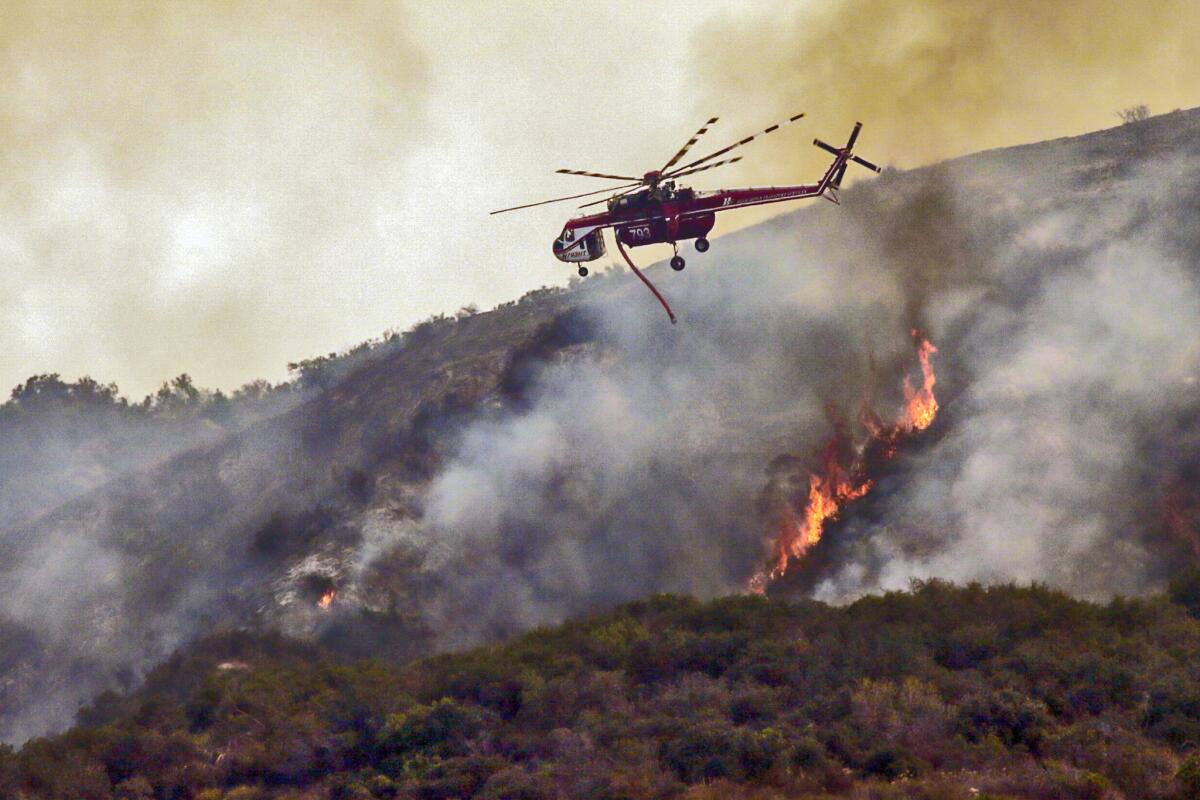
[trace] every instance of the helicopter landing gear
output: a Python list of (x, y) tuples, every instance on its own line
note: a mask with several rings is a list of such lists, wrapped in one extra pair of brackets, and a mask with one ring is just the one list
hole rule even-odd
[(578, 269), (578, 273), (581, 278), (586, 277), (589, 273), (589, 269), (581, 265)]
[(704, 253), (708, 251), (710, 244), (707, 238), (701, 237), (695, 241), (695, 249), (700, 253)]
[(681, 271), (684, 269), (686, 262), (678, 253), (678, 246), (677, 242), (671, 242), (674, 250), (674, 255), (670, 261), (671, 268), (676, 271)]

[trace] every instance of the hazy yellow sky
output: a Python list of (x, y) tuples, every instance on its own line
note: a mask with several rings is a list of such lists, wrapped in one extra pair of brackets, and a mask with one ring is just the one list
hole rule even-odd
[(867, 123), (861, 150), (877, 162), (909, 166), (982, 148), (1076, 133), (1116, 123), (1115, 110), (1144, 101), (1156, 112), (1200, 104), (1200, 71), (1188, 38), (1200, 22), (1200, 3), (1039, 2), (1039, 0), (629, 3), (435, 3), (41, 2), (5, 0), (0, 12), (0, 391), (39, 371), (114, 380), (136, 397), (171, 375), (189, 371), (201, 385), (230, 388), (256, 377), (281, 379), (287, 361), (325, 352), (472, 302), (486, 307), (572, 275), (548, 250), (573, 203), (489, 218), (492, 208), (600, 187), (586, 179), (552, 175), (559, 166), (638, 173), (661, 164), (709, 114), (723, 117), (707, 138), (714, 149), (800, 109), (809, 117), (746, 151), (746, 161), (696, 181), (700, 187), (812, 179), (824, 163), (809, 143), (814, 134), (837, 141), (856, 117)]

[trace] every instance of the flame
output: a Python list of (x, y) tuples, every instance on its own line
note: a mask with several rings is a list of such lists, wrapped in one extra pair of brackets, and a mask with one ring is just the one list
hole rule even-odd
[(903, 389), (906, 403), (904, 415), (897, 426), (908, 432), (918, 432), (927, 429), (933, 422), (939, 409), (933, 390), (936, 383), (936, 378), (930, 357), (938, 352), (937, 348), (918, 331), (913, 330), (913, 336), (919, 340), (918, 354), (923, 378), (922, 385), (919, 390), (913, 388), (911, 380), (907, 375), (904, 380)]
[(330, 588), (321, 597), (317, 604), (322, 609), (327, 609), (331, 607), (337, 595), (337, 592), (335, 588)]
[(905, 404), (899, 419), (893, 424), (887, 425), (867, 401), (859, 418), (868, 434), (867, 440), (857, 447), (849, 448), (853, 453), (849, 467), (843, 467), (840, 457), (847, 449), (845, 432), (839, 428), (825, 449), (820, 473), (810, 473), (808, 493), (803, 512), (798, 515), (789, 502), (780, 509), (779, 531), (776, 537), (774, 565), (751, 578), (749, 589), (762, 594), (769, 583), (783, 575), (793, 559), (799, 559), (821, 539), (826, 523), (837, 515), (843, 506), (866, 495), (875, 484), (865, 476), (864, 455), (872, 445), (886, 459), (895, 454), (901, 436), (926, 430), (933, 423), (939, 409), (933, 390), (937, 380), (930, 357), (939, 351), (920, 331), (913, 330), (913, 335), (918, 344), (918, 354), (922, 375), (922, 386), (914, 389), (910, 378), (906, 376), (903, 385)]

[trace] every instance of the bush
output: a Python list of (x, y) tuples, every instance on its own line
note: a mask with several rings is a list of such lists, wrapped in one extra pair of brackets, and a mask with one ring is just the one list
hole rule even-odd
[(468, 740), (475, 736), (483, 722), (478, 710), (460, 705), (457, 701), (446, 698), (427, 706), (419, 706), (407, 712), (389, 716), (378, 745), (377, 758), (384, 759), (393, 756), (418, 752), (443, 758), (466, 755), (468, 751)]
[(734, 775), (738, 770), (736, 735), (732, 729), (718, 724), (697, 724), (686, 728), (674, 739), (664, 743), (661, 748), (660, 757), (664, 766), (673, 771), (680, 780), (690, 784)]
[(1035, 756), (1039, 754), (1042, 740), (1050, 723), (1050, 719), (1043, 704), (1007, 689), (991, 695), (976, 697), (964, 704), (959, 716), (960, 730), (969, 742), (978, 743), (993, 735), (1007, 747), (1023, 747)]
[(1168, 588), (1168, 596), (1171, 601), (1186, 608), (1193, 617), (1200, 618), (1200, 566), (1192, 566), (1180, 572), (1170, 580)]
[(1200, 800), (1200, 756), (1192, 755), (1184, 761), (1175, 775), (1175, 779), (1179, 788), (1181, 800)]
[(903, 777), (914, 777), (920, 774), (924, 769), (924, 765), (910, 753), (902, 748), (883, 748), (872, 753), (867, 759), (862, 770), (865, 775), (870, 776), (881, 777), (890, 781)]
[(1117, 112), (1117, 115), (1124, 124), (1132, 124), (1147, 121), (1151, 116), (1149, 107), (1144, 104), (1139, 104)]
[[(321, 651), (274, 636), (237, 632), (208, 639), (156, 669), (137, 692), (105, 698), (83, 717), (96, 722), (59, 737), (30, 741), (18, 754), (0, 746), (0, 796), (63, 800), (220, 800), (231, 795), (264, 800), (304, 800), (327, 796), (347, 800), (585, 797), (607, 800), (686, 796), (758, 797), (831, 795), (940, 798), (960, 795), (970, 784), (993, 796), (1107, 798), (1121, 792), (1131, 800), (1200, 797), (1200, 755), (1178, 764), (1200, 744), (1200, 688), (1193, 665), (1200, 659), (1200, 625), (1159, 598), (1097, 606), (1039, 588), (953, 586), (931, 581), (913, 591), (864, 600), (845, 608), (754, 599), (705, 604), (679, 597), (654, 597), (588, 621), (537, 631), (514, 642), (402, 666), (380, 662), (335, 666)], [(1177, 603), (1200, 595), (1182, 578), (1172, 588)], [(224, 661), (243, 662), (245, 669), (216, 669)]]

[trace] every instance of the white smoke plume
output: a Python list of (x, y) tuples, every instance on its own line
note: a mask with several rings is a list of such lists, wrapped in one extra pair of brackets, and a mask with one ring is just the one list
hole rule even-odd
[[(877, 489), (877, 513), (831, 532), (846, 541), (817, 594), (836, 600), (926, 577), (995, 581), (1044, 581), (1091, 597), (1154, 589), (1169, 572), (1156, 498), (1172, 464), (1145, 464), (1147, 442), (1165, 444), (1162, 419), (1196, 405), (1196, 376), (1200, 374), (1200, 298), (1195, 283), (1193, 245), (1177, 228), (1193, 202), (1197, 163), (1177, 149), (1186, 136), (1149, 144), (1160, 133), (1194, 124), (1179, 115), (1093, 141), (1062, 144), (1026, 158), (1011, 150), (882, 180), (848, 197), (845, 209), (813, 208), (743, 236), (723, 238), (696, 271), (658, 276), (685, 320), (673, 329), (641, 289), (595, 291), (587, 308), (602, 331), (600, 353), (545, 368), (525, 409), (470, 427), (455, 457), (429, 488), (423, 524), (442, 545), (425, 611), (445, 645), (464, 645), (660, 590), (707, 595), (743, 590), (765, 557), (763, 517), (755, 503), (772, 456), (789, 453), (808, 463), (831, 434), (830, 415), (851, 421), (867, 393), (894, 411), (901, 376), (916, 363), (908, 330), (920, 324), (942, 349), (937, 359), (946, 407), (938, 436)], [(1157, 147), (1171, 152), (1163, 159), (1139, 158)]]
[(884, 521), (870, 530), (852, 522), (843, 535), (861, 540), (847, 563), (819, 588), (820, 597), (847, 598), (867, 590), (903, 588), (911, 578), (948, 578), (959, 581), (1042, 581), (1094, 598), (1156, 589), (1176, 565), (1162, 562), (1163, 489), (1184, 463), (1178, 440), (1195, 432), (1177, 422), (1200, 404), (1200, 298), (1195, 250), (1180, 248), (1178, 224), (1194, 201), (1200, 162), (1186, 155), (1177, 160), (1153, 163), (1091, 195), (1087, 204), (1069, 209), (1038, 209), (1038, 193), (1024, 193), (1013, 202), (1032, 207), (1029, 224), (1004, 248), (994, 276), (1001, 289), (946, 314), (942, 321), (954, 369), (964, 369), (972, 376), (948, 409), (945, 436), (915, 457), (908, 475), (876, 513)]

